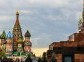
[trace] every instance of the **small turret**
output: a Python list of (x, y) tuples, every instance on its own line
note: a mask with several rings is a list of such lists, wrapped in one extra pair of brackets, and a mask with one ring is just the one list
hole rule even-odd
[(7, 35), (8, 40), (9, 39), (14, 37), (13, 36), (11, 32), (9, 31)]
[(4, 30), (0, 37), (2, 39), (6, 39), (6, 34)]
[(29, 37), (30, 39), (31, 35), (27, 29), (27, 32), (25, 33), (25, 37)]
[(7, 42), (8, 44), (12, 44), (13, 40), (13, 36), (11, 32), (9, 31), (7, 35)]
[(1, 44), (5, 44), (6, 42), (6, 34), (4, 30), (0, 37), (1, 39)]
[(30, 53), (31, 51), (32, 44), (30, 40), (31, 35), (27, 29), (27, 32), (25, 34), (24, 46), (24, 50), (26, 53)]
[(7, 35), (6, 46), (6, 55), (9, 56), (11, 55), (13, 50), (12, 46), (13, 42), (13, 36), (11, 32), (9, 31)]
[(23, 41), (27, 41), (25, 42), (30, 41), (31, 34), (30, 34), (28, 30), (27, 31), (24, 36), (25, 36), (25, 40)]

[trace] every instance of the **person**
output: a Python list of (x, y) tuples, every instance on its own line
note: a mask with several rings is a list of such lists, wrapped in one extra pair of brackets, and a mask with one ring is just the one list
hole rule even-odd
[(45, 52), (43, 53), (42, 62), (47, 62), (46, 53)]
[(0, 62), (1, 62), (2, 58), (0, 58)]
[(18, 57), (16, 60), (16, 62), (19, 62), (20, 61)]
[(32, 62), (31, 56), (28, 56), (25, 61), (26, 62)]
[(9, 58), (8, 57), (7, 62), (14, 62), (13, 59)]
[(37, 62), (41, 62), (41, 58), (39, 57)]
[(51, 58), (51, 62), (57, 62), (55, 57), (55, 53), (53, 53)]
[(51, 62), (56, 62), (56, 60), (53, 56), (51, 59)]
[(32, 57), (32, 62), (37, 62), (37, 59), (34, 53)]

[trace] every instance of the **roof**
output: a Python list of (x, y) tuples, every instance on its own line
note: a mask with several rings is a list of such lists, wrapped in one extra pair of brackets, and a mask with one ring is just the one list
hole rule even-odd
[(27, 32), (25, 33), (25, 37), (31, 37), (31, 35), (27, 29)]
[(13, 36), (11, 32), (9, 31), (7, 35), (7, 38), (12, 38)]
[(22, 27), (20, 27), (19, 18), (19, 12), (17, 10), (16, 15), (16, 21), (14, 27), (14, 29), (18, 29)]
[(3, 31), (0, 37), (2, 39), (6, 39), (6, 35), (5, 31)]

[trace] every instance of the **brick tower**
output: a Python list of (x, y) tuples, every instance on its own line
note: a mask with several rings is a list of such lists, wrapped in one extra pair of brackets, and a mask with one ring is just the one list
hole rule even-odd
[(16, 15), (16, 20), (13, 30), (13, 51), (17, 51), (18, 44), (17, 43), (18, 39), (21, 38), (23, 39), (21, 28), (19, 21), (19, 12), (17, 10)]

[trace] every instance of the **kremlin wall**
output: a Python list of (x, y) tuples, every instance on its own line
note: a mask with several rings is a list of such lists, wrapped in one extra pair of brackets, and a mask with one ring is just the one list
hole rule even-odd
[(68, 40), (64, 41), (57, 42), (53, 42), (53, 43), (49, 45), (49, 50), (47, 52), (47, 58), (48, 62), (52, 62), (50, 61), (54, 59), (55, 60), (57, 61), (55, 62), (84, 62), (84, 0), (83, 1), (83, 6), (82, 19), (80, 19), (78, 24), (79, 32), (78, 33), (74, 33), (68, 37)]

